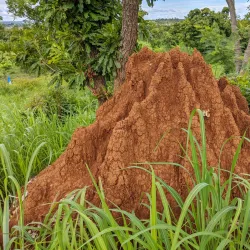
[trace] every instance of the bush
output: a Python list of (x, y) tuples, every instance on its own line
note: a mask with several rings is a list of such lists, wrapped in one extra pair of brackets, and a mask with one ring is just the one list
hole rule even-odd
[(89, 104), (94, 111), (97, 107), (97, 103), (94, 97), (90, 94), (86, 88), (84, 92), (79, 93), (75, 91), (71, 91), (63, 87), (57, 88), (51, 88), (47, 91), (41, 94), (37, 94), (31, 101), (27, 106), (28, 109), (32, 110), (36, 115), (38, 111), (42, 111), (50, 120), (55, 114), (60, 121), (64, 121), (68, 115), (75, 115), (84, 110)]
[(250, 108), (250, 71), (248, 70), (243, 74), (241, 74), (234, 76), (229, 77), (231, 83), (238, 86), (241, 90), (241, 92), (245, 97), (248, 103), (248, 104)]
[[(45, 76), (38, 78), (15, 78), (12, 85), (0, 82), (0, 145), (4, 144), (12, 160), (13, 172), (19, 183), (23, 186), (27, 170), (29, 160), (34, 152), (34, 148), (38, 147), (41, 143), (45, 142), (46, 146), (41, 149), (37, 155), (34, 163), (35, 167), (31, 170), (31, 175), (37, 174), (52, 161), (53, 161), (63, 152), (69, 141), (74, 130), (79, 126), (86, 126), (93, 122), (95, 118), (95, 111), (97, 107), (97, 101), (88, 90), (82, 91), (63, 89), (47, 89)], [(0, 162), (0, 196), (4, 186), (4, 172), (3, 163)]]
[(214, 75), (216, 79), (218, 79), (225, 75), (225, 69), (224, 65), (217, 63), (211, 65), (213, 73), (213, 75)]
[(0, 77), (5, 77), (11, 69), (15, 67), (15, 61), (16, 57), (15, 53), (11, 52), (4, 52), (0, 51)]

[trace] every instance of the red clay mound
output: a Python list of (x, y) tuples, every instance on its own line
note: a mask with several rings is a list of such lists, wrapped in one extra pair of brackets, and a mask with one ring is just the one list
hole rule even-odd
[[(186, 134), (181, 128), (187, 128), (190, 114), (195, 107), (205, 111), (210, 111), (210, 117), (205, 118), (207, 141), (207, 148), (208, 166), (217, 166), (221, 147), (225, 140), (231, 136), (241, 136), (250, 125), (250, 117), (247, 103), (237, 87), (229, 85), (225, 79), (218, 81), (214, 78), (210, 67), (205, 62), (200, 54), (196, 51), (191, 56), (176, 49), (172, 50), (168, 53), (155, 53), (145, 48), (138, 53), (131, 56), (127, 64), (126, 81), (118, 93), (98, 109), (96, 122), (85, 128), (80, 128), (75, 131), (66, 150), (55, 163), (45, 169), (28, 185), (28, 194), (25, 200), (25, 222), (40, 221), (48, 211), (48, 206), (42, 205), (63, 198), (71, 191), (86, 186), (93, 186), (85, 164), (89, 166), (96, 179), (101, 178), (107, 199), (108, 199), (127, 211), (135, 210), (141, 216), (145, 216), (139, 206), (142, 192), (149, 192), (151, 185), (151, 176), (144, 171), (136, 169), (123, 169), (137, 162), (175, 162), (181, 164), (192, 173), (192, 168), (184, 158), (180, 145), (186, 145)], [(190, 182), (190, 176), (184, 171), (179, 168), (168, 165), (159, 165), (154, 167), (157, 175), (178, 191), (184, 198), (187, 194), (186, 182)], [(245, 142), (235, 172), (239, 173), (250, 173), (250, 145)], [(221, 160), (223, 169), (230, 169), (232, 159), (239, 142), (239, 138), (231, 140), (226, 146)], [(193, 122), (193, 130), (199, 141), (199, 120), (197, 115)], [(97, 201), (95, 193), (89, 193), (88, 199), (93, 202)]]

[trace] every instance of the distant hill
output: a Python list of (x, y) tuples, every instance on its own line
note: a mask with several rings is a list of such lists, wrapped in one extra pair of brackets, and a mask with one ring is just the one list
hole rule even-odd
[[(167, 24), (167, 25), (183, 21), (185, 19), (173, 18), (160, 18), (162, 19), (159, 19), (149, 20), (152, 21), (162, 24)], [(20, 27), (24, 25), (27, 22), (23, 21), (0, 21), (3, 25), (7, 27), (20, 26)]]
[(183, 21), (185, 19), (173, 18), (162, 18), (153, 20), (151, 20), (156, 22), (158, 23), (165, 24), (171, 24)]
[[(159, 19), (150, 20), (152, 21), (163, 24), (171, 24), (179, 22), (184, 20), (185, 19), (173, 18), (163, 18)], [(24, 25), (27, 22), (23, 21), (0, 21), (3, 25), (7, 27), (20, 26), (20, 27)]]
[(4, 26), (8, 27), (17, 26), (22, 26), (26, 23), (23, 21), (0, 21), (0, 24), (1, 22)]

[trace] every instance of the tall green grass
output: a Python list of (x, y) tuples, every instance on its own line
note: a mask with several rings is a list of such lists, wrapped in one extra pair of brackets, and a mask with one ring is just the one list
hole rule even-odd
[[(0, 151), (1, 156), (5, 147), (10, 157), (11, 164), (13, 165), (13, 174), (20, 184), (24, 184), (25, 177), (27, 172), (30, 159), (34, 151), (40, 144), (44, 142), (46, 143), (39, 151), (36, 158), (34, 160), (34, 166), (31, 172), (31, 176), (38, 173), (46, 166), (59, 157), (59, 155), (63, 152), (69, 141), (75, 128), (82, 125), (88, 126), (95, 119), (93, 108), (86, 106), (86, 110), (79, 110), (77, 114), (67, 116), (62, 123), (60, 122), (56, 114), (49, 118), (41, 111), (31, 112), (33, 111), (24, 114), (19, 112), (19, 110), (13, 106), (12, 109), (10, 107), (2, 106), (2, 109), (7, 116), (0, 114), (0, 149), (2, 146), (2, 152)], [(3, 180), (6, 175), (2, 173), (6, 170), (2, 161), (2, 165), (0, 162), (0, 189), (3, 189)]]
[[(7, 176), (14, 176), (22, 187), (26, 181), (27, 172), (29, 172), (29, 177), (36, 175), (45, 167), (58, 158), (65, 149), (75, 129), (80, 126), (87, 126), (95, 120), (95, 111), (97, 107), (97, 102), (88, 91), (74, 91), (74, 96), (72, 91), (65, 89), (52, 90), (47, 90), (46, 82), (42, 82), (43, 78), (39, 79), (22, 79), (12, 85), (4, 85), (4, 89), (0, 87), (0, 156), (6, 160), (0, 162), (0, 190), (5, 191), (4, 180)], [(29, 169), (30, 161), (34, 152), (36, 155), (32, 161), (32, 168)], [(28, 99), (22, 99), (24, 94)], [(57, 113), (59, 109), (61, 116)], [(36, 153), (36, 148), (40, 149)]]
[[(187, 145), (185, 150), (186, 156), (194, 168), (193, 187), (186, 187), (191, 190), (185, 200), (171, 187), (161, 179), (154, 174), (154, 165), (165, 164), (169, 167), (184, 167), (175, 163), (168, 162), (164, 163), (149, 163), (151, 172), (142, 166), (146, 163), (135, 167), (147, 172), (151, 176), (152, 184), (151, 191), (148, 195), (148, 205), (144, 204), (149, 211), (150, 218), (141, 220), (133, 213), (122, 210), (118, 207), (109, 208), (106, 202), (105, 193), (100, 182), (97, 183), (90, 171), (89, 173), (100, 199), (100, 207), (95, 206), (87, 201), (85, 197), (87, 188), (70, 193), (67, 198), (51, 205), (51, 209), (43, 222), (37, 222), (27, 225), (23, 224), (23, 204), (19, 185), (14, 176), (11, 167), (4, 181), (6, 187), (12, 187), (17, 191), (17, 195), (20, 205), (20, 220), (18, 225), (10, 232), (8, 227), (9, 215), (8, 207), (13, 198), (10, 194), (13, 190), (6, 190), (8, 195), (2, 196), (3, 207), (0, 211), (0, 227), (4, 235), (4, 249), (96, 249), (101, 250), (122, 249), (126, 250), (139, 249), (168, 249), (172, 250), (179, 249), (198, 249), (202, 250), (225, 249), (250, 249), (250, 184), (248, 180), (249, 176), (240, 177), (233, 173), (239, 156), (243, 141), (250, 142), (248, 138), (242, 137), (234, 156), (231, 167), (229, 178), (225, 183), (221, 183), (220, 176), (222, 170), (219, 166), (212, 168), (207, 165), (205, 126), (202, 112), (198, 110), (201, 127), (201, 145), (199, 145), (191, 130), (191, 123), (196, 111), (192, 112), (187, 132)], [(181, 212), (179, 216), (175, 216), (169, 204), (166, 193), (170, 194), (178, 204)], [(7, 166), (11, 161), (7, 151), (2, 151), (1, 157)], [(240, 197), (233, 197), (232, 191), (235, 184), (241, 191)], [(163, 207), (163, 211), (157, 211), (156, 197), (160, 197)], [(118, 224), (113, 214), (118, 215), (123, 222)], [(34, 162), (37, 155), (38, 147), (32, 158)], [(56, 212), (51, 212), (54, 206), (58, 205)], [(28, 170), (26, 182), (29, 178)], [(191, 157), (188, 155), (191, 149)]]
[(38, 78), (30, 77), (32, 76), (23, 75), (23, 76), (19, 74), (19, 76), (15, 78), (11, 78), (12, 80), (12, 85), (7, 84), (7, 79), (0, 79), (0, 104), (3, 105), (7, 105), (14, 104), (19, 107), (18, 108), (22, 109), (33, 97), (35, 95), (42, 92), (46, 89), (46, 85), (49, 80), (49, 78), (45, 76), (42, 76)]

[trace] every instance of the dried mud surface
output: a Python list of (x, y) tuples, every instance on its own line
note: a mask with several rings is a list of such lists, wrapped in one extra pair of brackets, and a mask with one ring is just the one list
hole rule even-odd
[[(147, 212), (141, 207), (140, 202), (146, 202), (146, 196), (141, 193), (150, 191), (151, 183), (151, 176), (144, 171), (137, 169), (128, 169), (127, 167), (140, 162), (175, 162), (183, 165), (192, 174), (192, 168), (186, 159), (180, 145), (186, 146), (186, 134), (181, 128), (187, 128), (190, 114), (195, 107), (205, 111), (210, 111), (210, 117), (205, 117), (208, 166), (217, 166), (221, 147), (225, 140), (231, 136), (241, 136), (250, 125), (249, 109), (246, 101), (237, 87), (229, 85), (225, 79), (217, 81), (214, 77), (210, 67), (205, 62), (200, 53), (196, 51), (191, 56), (174, 49), (167, 53), (155, 53), (146, 48), (131, 56), (127, 64), (126, 81), (117, 94), (98, 109), (96, 122), (88, 127), (80, 128), (75, 131), (67, 148), (60, 158), (40, 173), (28, 186), (28, 194), (25, 200), (25, 222), (41, 221), (49, 210), (49, 205), (44, 205), (64, 197), (73, 190), (88, 186), (93, 189), (91, 180), (85, 165), (88, 164), (96, 179), (100, 178), (108, 200), (129, 211), (135, 210), (140, 217), (148, 216)], [(185, 197), (187, 193), (186, 183), (191, 183), (190, 176), (180, 168), (161, 164), (154, 166), (156, 174)], [(235, 170), (236, 174), (250, 173), (250, 144), (244, 143), (242, 151)], [(226, 144), (221, 160), (222, 168), (230, 170), (232, 159), (240, 139), (234, 138)], [(192, 126), (194, 133), (200, 142), (198, 116), (196, 116)], [(88, 199), (98, 205), (98, 200), (95, 192), (88, 192)], [(223, 173), (222, 178), (227, 178), (227, 174)], [(172, 206), (176, 206), (169, 196)]]

